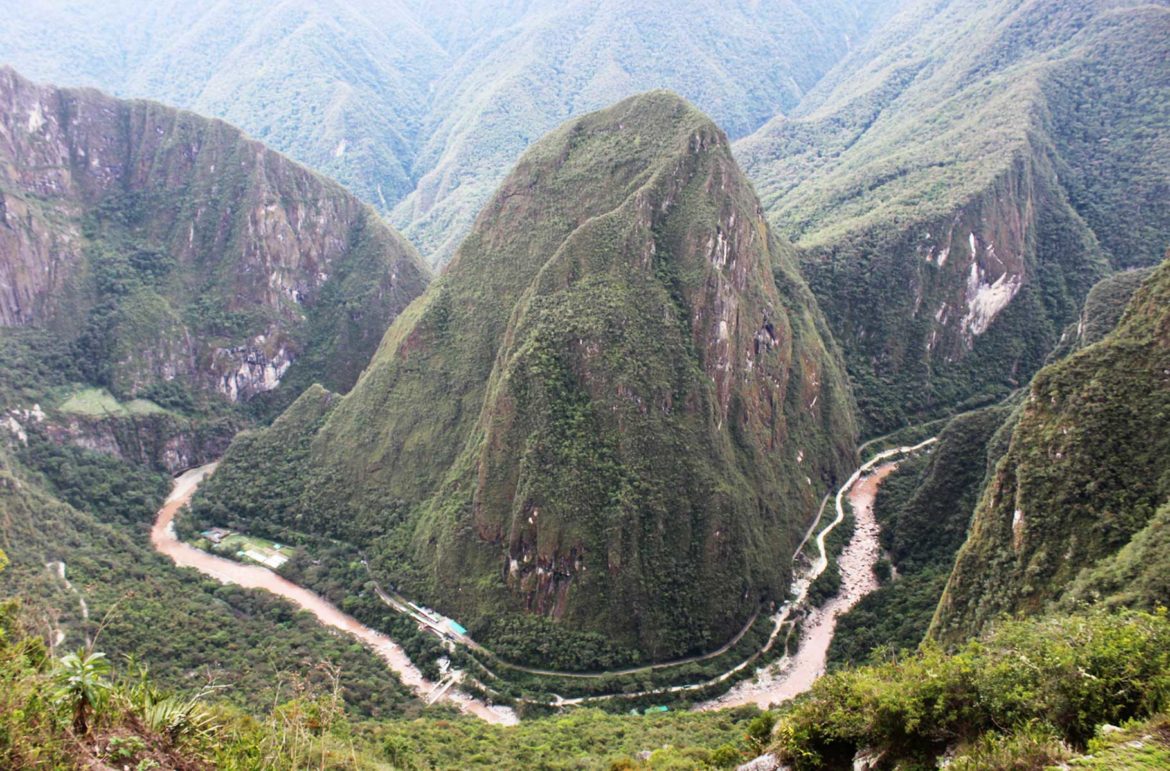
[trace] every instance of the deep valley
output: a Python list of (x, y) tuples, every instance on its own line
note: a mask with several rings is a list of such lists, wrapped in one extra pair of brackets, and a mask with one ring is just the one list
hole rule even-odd
[(260, 0), (256, 2), (0, 1), (0, 767), (76, 769), (863, 769), (867, 771), (1170, 768), (1170, 0), (769, 0), (722, 3), (510, 0)]

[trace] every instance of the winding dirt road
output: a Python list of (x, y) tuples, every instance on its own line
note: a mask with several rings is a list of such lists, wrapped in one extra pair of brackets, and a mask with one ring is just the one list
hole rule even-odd
[(213, 463), (187, 472), (176, 479), (172, 492), (159, 512), (151, 532), (151, 543), (157, 551), (169, 557), (180, 567), (194, 568), (205, 575), (226, 584), (232, 584), (251, 589), (262, 589), (287, 599), (299, 608), (309, 611), (324, 625), (343, 631), (359, 640), (381, 657), (402, 682), (425, 701), (441, 693), (441, 700), (456, 706), (461, 711), (494, 724), (514, 725), (519, 721), (514, 711), (506, 707), (489, 705), (443, 684), (432, 683), (415, 667), (401, 647), (384, 635), (362, 624), (315, 593), (296, 584), (261, 566), (244, 564), (210, 554), (178, 540), (173, 521), (178, 511), (188, 502), (200, 483), (213, 472), (217, 464)]

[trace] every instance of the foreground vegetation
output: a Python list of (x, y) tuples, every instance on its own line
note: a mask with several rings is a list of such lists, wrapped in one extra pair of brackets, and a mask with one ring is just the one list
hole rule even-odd
[(1100, 725), (1153, 717), (1170, 707), (1170, 622), (1164, 609), (1157, 612), (1094, 613), (1005, 623), (984, 638), (968, 643), (951, 655), (935, 645), (885, 663), (837, 672), (817, 681), (809, 695), (779, 717), (772, 751), (797, 769), (838, 768), (863, 750), (880, 756), (884, 765), (907, 769), (934, 768), (937, 758), (948, 751), (959, 769), (1034, 768), (1066, 758), (1092, 740)]
[[(128, 659), (115, 668), (104, 654), (88, 646), (55, 660), (46, 644), (27, 627), (27, 614), (19, 601), (0, 601), (0, 766), (7, 769), (109, 767), (148, 769), (282, 769), (347, 766), (358, 757), (344, 725), (340, 689), (335, 678), (332, 688), (318, 688), (299, 680), (268, 715), (259, 719), (210, 700), (213, 687), (185, 695), (160, 690), (144, 669)], [(0, 551), (0, 571), (6, 560)]]
[(465, 720), (394, 722), (373, 728), (370, 734), (388, 759), (405, 769), (570, 769), (608, 771), (627, 769), (702, 769), (733, 768), (755, 756), (766, 746), (773, 719), (769, 714), (750, 708), (720, 713), (666, 713), (641, 716), (612, 715), (596, 710), (576, 710), (557, 716), (528, 721), (515, 728), (502, 728)]
[(578, 710), (505, 728), (450, 714), (409, 721), (365, 721), (348, 714), (335, 669), (323, 684), (297, 680), (271, 704), (248, 714), (221, 702), (215, 688), (189, 686), (181, 691), (162, 691), (134, 660), (110, 661), (92, 645), (57, 658), (28, 625), (26, 608), (11, 599), (0, 604), (0, 764), (11, 769), (110, 766), (140, 769), (296, 769), (312, 767), (343, 769), (710, 769), (731, 768), (767, 750), (798, 770), (848, 766), (859, 751), (880, 759), (883, 768), (928, 769), (945, 753), (956, 770), (1031, 769), (1066, 761), (1076, 768), (1153, 769), (1170, 757), (1170, 725), (1160, 716), (1170, 705), (1170, 622), (1165, 611), (1086, 614), (1011, 622), (949, 654), (934, 646), (881, 664), (837, 672), (821, 679), (807, 696), (774, 714), (750, 708), (720, 712), (610, 715), (594, 710)]

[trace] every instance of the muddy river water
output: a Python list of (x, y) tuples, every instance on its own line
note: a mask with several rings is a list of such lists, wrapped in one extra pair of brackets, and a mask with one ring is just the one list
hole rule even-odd
[[(855, 516), (854, 534), (838, 559), (842, 579), (839, 594), (820, 608), (810, 610), (804, 620), (798, 650), (733, 687), (728, 693), (697, 705), (697, 709), (718, 709), (748, 704), (764, 707), (787, 700), (809, 689), (823, 673), (838, 618), (878, 587), (873, 569), (880, 555), (879, 529), (872, 507), (879, 485), (898, 467), (897, 456), (919, 451), (937, 440), (931, 439), (914, 447), (903, 447), (885, 451), (860, 467), (837, 495), (838, 518), (819, 531), (815, 545), (819, 557), (794, 583), (795, 600), (786, 604), (775, 617), (774, 639), (793, 610), (803, 604), (810, 584), (827, 566), (823, 539), (844, 519), (843, 498), (849, 501)], [(273, 592), (312, 614), (322, 623), (355, 637), (379, 655), (400, 680), (428, 703), (438, 700), (447, 701), (466, 713), (495, 724), (512, 725), (519, 721), (513, 710), (481, 701), (451, 687), (452, 682), (432, 683), (415, 667), (401, 647), (384, 635), (364, 625), (317, 594), (286, 579), (264, 567), (240, 563), (205, 552), (177, 539), (174, 526), (175, 515), (190, 499), (201, 482), (215, 470), (215, 463), (189, 471), (178, 478), (151, 531), (151, 541), (156, 550), (172, 559), (178, 566), (191, 568), (224, 583)], [(725, 680), (748, 665), (746, 661), (708, 682), (649, 691), (639, 695), (667, 695), (685, 692)], [(596, 701), (599, 697), (556, 700), (562, 706)]]
[(400, 647), (386, 636), (362, 624), (319, 595), (284, 578), (264, 567), (241, 563), (214, 555), (182, 542), (175, 536), (174, 519), (178, 511), (188, 502), (200, 483), (214, 471), (216, 464), (210, 464), (187, 472), (176, 479), (172, 492), (159, 512), (151, 532), (151, 543), (157, 551), (169, 557), (180, 567), (192, 568), (213, 579), (245, 588), (265, 590), (284, 598), (298, 607), (311, 613), (324, 625), (340, 630), (359, 640), (376, 653), (407, 687), (423, 698), (433, 693), (442, 693), (442, 700), (450, 703), (464, 712), (496, 724), (512, 725), (519, 721), (510, 708), (489, 705), (454, 689), (443, 689), (425, 678)]

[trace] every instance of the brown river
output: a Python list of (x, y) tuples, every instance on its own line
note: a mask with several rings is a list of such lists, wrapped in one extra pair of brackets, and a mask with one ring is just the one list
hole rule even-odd
[(213, 472), (217, 464), (213, 463), (187, 472), (176, 479), (172, 492), (159, 512), (151, 532), (151, 543), (157, 551), (171, 558), (178, 566), (196, 569), (204, 575), (224, 583), (251, 589), (263, 589), (284, 598), (298, 607), (311, 613), (323, 624), (351, 635), (376, 653), (406, 686), (428, 702), (435, 696), (464, 712), (494, 724), (515, 725), (519, 720), (510, 708), (489, 705), (455, 689), (431, 682), (414, 666), (401, 647), (384, 635), (364, 625), (315, 593), (296, 584), (261, 566), (245, 564), (213, 555), (178, 540), (173, 523), (176, 514), (188, 502), (200, 483)]
[[(873, 568), (879, 558), (879, 528), (872, 508), (880, 484), (897, 468), (896, 456), (916, 452), (938, 440), (930, 439), (913, 447), (896, 448), (882, 452), (858, 469), (838, 493), (836, 507), (838, 518), (819, 532), (816, 545), (820, 554), (808, 571), (793, 582), (797, 600), (785, 604), (775, 618), (774, 640), (794, 608), (802, 605), (810, 584), (827, 566), (823, 539), (844, 518), (843, 498), (847, 498), (855, 514), (855, 533), (838, 559), (842, 577), (840, 593), (821, 608), (813, 609), (804, 620), (797, 652), (756, 673), (756, 678), (738, 684), (725, 694), (695, 706), (698, 710), (719, 709), (751, 703), (765, 708), (792, 698), (809, 689), (824, 672), (827, 654), (839, 616), (855, 606), (860, 599), (878, 588)], [(189, 567), (221, 582), (273, 592), (312, 614), (323, 624), (352, 635), (373, 650), (404, 683), (429, 704), (442, 699), (464, 712), (494, 724), (513, 725), (519, 721), (513, 710), (479, 701), (451, 686), (457, 682), (449, 678), (438, 685), (427, 680), (396, 643), (348, 615), (317, 594), (291, 582), (263, 566), (244, 564), (210, 554), (178, 540), (172, 520), (217, 464), (212, 464), (187, 472), (176, 479), (174, 489), (159, 513), (151, 533), (152, 545), (181, 567)], [(675, 686), (631, 695), (667, 695), (686, 692), (724, 681), (750, 664), (746, 661), (705, 683)], [(607, 697), (555, 698), (559, 707), (594, 702)]]
[[(762, 708), (789, 700), (810, 689), (815, 681), (824, 673), (828, 651), (840, 616), (852, 608), (864, 597), (879, 587), (873, 569), (880, 555), (880, 530), (872, 509), (879, 485), (897, 468), (898, 463), (891, 461), (879, 465), (847, 486), (845, 493), (855, 515), (854, 534), (838, 559), (842, 578), (840, 593), (822, 607), (811, 610), (803, 622), (799, 646), (793, 655), (787, 655), (774, 665), (758, 672), (756, 678), (738, 684), (726, 694), (700, 705), (700, 709), (720, 709), (754, 703)], [(810, 581), (806, 577), (800, 588), (802, 602)]]

